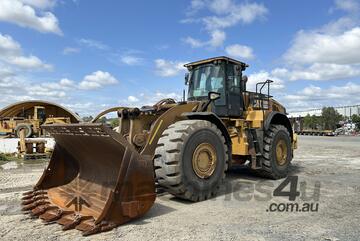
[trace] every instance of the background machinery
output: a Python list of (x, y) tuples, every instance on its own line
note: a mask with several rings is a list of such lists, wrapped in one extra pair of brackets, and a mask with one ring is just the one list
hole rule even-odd
[(193, 201), (201, 201), (215, 196), (225, 177), (226, 170), (232, 165), (246, 164), (259, 175), (275, 179), (281, 178), (287, 175), (296, 145), (296, 136), (287, 117), (285, 108), (270, 97), (270, 79), (257, 84), (255, 93), (246, 90), (247, 77), (242, 75), (247, 65), (239, 61), (225, 57), (217, 57), (187, 64), (186, 84), (188, 85), (188, 99), (180, 102), (170, 99), (164, 99), (154, 105), (140, 108), (118, 108), (119, 126), (117, 133), (101, 123), (92, 123), (64, 125), (60, 124), (44, 125), (44, 129), (56, 139), (56, 145), (48, 167), (32, 191), (24, 193), (23, 210), (48, 222), (56, 222), (64, 225), (64, 229), (76, 228), (86, 235), (109, 230), (119, 225), (142, 215), (150, 209), (156, 198), (155, 183), (177, 197)]
[(25, 129), (25, 137), (27, 138), (33, 136), (39, 136), (43, 134), (40, 127), (43, 124), (51, 124), (55, 123), (68, 124), (70, 123), (70, 117), (61, 117), (47, 116), (45, 110), (45, 106), (34, 106), (32, 109), (32, 115), (28, 115), (24, 112), (22, 116), (8, 117), (0, 117), (0, 133), (3, 135), (13, 135), (20, 138), (20, 132)]

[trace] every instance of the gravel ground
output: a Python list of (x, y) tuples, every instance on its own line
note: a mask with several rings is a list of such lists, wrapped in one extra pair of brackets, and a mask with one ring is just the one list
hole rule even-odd
[[(85, 239), (92, 240), (111, 240), (115, 238), (121, 238), (125, 240), (278, 240), (359, 240), (360, 232), (360, 137), (321, 137), (299, 136), (299, 147), (296, 151), (291, 170), (291, 175), (298, 176), (300, 182), (306, 182), (306, 194), (310, 197), (314, 190), (315, 184), (320, 185), (320, 195), (318, 200), (308, 200), (306, 203), (318, 204), (318, 210), (313, 212), (293, 212), (267, 211), (273, 202), (277, 205), (290, 202), (287, 197), (273, 197), (272, 192), (283, 180), (271, 181), (255, 177), (249, 174), (248, 169), (238, 168), (229, 172), (225, 183), (222, 187), (222, 194), (214, 199), (198, 203), (191, 203), (179, 200), (166, 193), (158, 197), (152, 209), (142, 218), (108, 232), (95, 235)], [(39, 219), (31, 219), (20, 212), (20, 200), (22, 192), (29, 189), (38, 179), (46, 165), (45, 162), (31, 162), (26, 163), (16, 162), (1, 163), (0, 176), (0, 240), (7, 240), (78, 240), (84, 239), (78, 231), (74, 230), (63, 232), (60, 225), (43, 225)], [(305, 191), (300, 190), (301, 194), (295, 201), (301, 207), (305, 202), (302, 197)], [(265, 189), (266, 193), (260, 192), (260, 188)]]

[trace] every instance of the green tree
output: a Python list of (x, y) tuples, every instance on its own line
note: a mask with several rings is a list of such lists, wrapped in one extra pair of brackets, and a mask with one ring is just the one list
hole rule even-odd
[(360, 115), (358, 115), (354, 114), (355, 115), (352, 115), (351, 120), (356, 126), (356, 128), (359, 132), (360, 128)]
[(336, 111), (333, 107), (324, 107), (322, 110), (322, 114), (321, 121), (325, 130), (335, 130), (338, 124), (342, 119), (343, 121), (343, 116)]
[(118, 126), (119, 126), (119, 118), (114, 118), (110, 120), (110, 125), (111, 123), (112, 128), (114, 128)]
[(85, 122), (89, 122), (94, 118), (92, 116), (86, 116), (81, 119)]
[(108, 119), (104, 116), (97, 120), (98, 123), (103, 123), (103, 124), (107, 123)]
[(308, 113), (308, 115), (304, 117), (304, 129), (318, 129), (319, 126), (321, 126), (321, 122), (320, 118), (314, 115), (310, 116)]
[(303, 121), (304, 125), (304, 129), (311, 129), (312, 123), (312, 119), (310, 115), (308, 113), (304, 118), (304, 123)]

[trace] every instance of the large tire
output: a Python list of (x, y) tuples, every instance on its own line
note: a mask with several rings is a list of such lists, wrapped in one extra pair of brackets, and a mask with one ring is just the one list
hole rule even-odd
[[(163, 133), (158, 142), (158, 146), (155, 151), (155, 155), (154, 162), (156, 177), (158, 184), (170, 193), (177, 197), (188, 200), (195, 201), (200, 201), (208, 199), (216, 195), (220, 185), (223, 182), (228, 165), (228, 148), (221, 132), (213, 123), (203, 120), (183, 120), (170, 125)], [(207, 176), (199, 177), (199, 166), (193, 167), (194, 163), (193, 157), (198, 156), (194, 160), (200, 160), (199, 151), (204, 146), (209, 148), (214, 152), (207, 152), (206, 148), (204, 154), (214, 158), (204, 159), (207, 160), (212, 160), (211, 163), (216, 163), (216, 165), (211, 165), (205, 167), (213, 171)]]
[[(291, 138), (287, 128), (282, 125), (271, 125), (269, 129), (265, 132), (264, 139), (264, 145), (263, 154), (261, 158), (262, 164), (262, 169), (254, 171), (259, 175), (267, 178), (276, 179), (285, 178), (288, 174), (289, 168), (292, 158)], [(282, 158), (278, 158), (277, 153), (277, 147), (284, 151), (280, 151)], [(283, 148), (280, 147), (283, 146)]]
[(20, 131), (23, 129), (25, 129), (25, 138), (28, 138), (32, 136), (32, 129), (30, 125), (26, 124), (20, 124), (16, 126), (15, 131), (17, 137), (20, 138)]

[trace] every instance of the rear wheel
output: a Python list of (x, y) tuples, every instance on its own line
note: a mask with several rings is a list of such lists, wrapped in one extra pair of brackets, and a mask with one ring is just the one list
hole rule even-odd
[(263, 156), (261, 157), (262, 163), (262, 168), (259, 170), (255, 172), (261, 176), (267, 177), (273, 179), (278, 179), (286, 177), (288, 174), (290, 163), (292, 159), (292, 152), (290, 135), (286, 127), (282, 125), (271, 125), (269, 129), (265, 132), (264, 139), (264, 143)]
[(160, 186), (170, 193), (181, 198), (193, 201), (201, 201), (210, 198), (216, 194), (222, 181), (225, 177), (225, 172), (228, 165), (228, 149), (221, 131), (213, 123), (203, 120), (186, 120), (179, 121), (171, 125), (164, 132), (158, 142), (158, 146), (155, 151), (155, 157), (154, 162), (156, 177)]
[(25, 138), (28, 138), (32, 136), (32, 129), (30, 125), (24, 124), (18, 124), (20, 125), (16, 126), (15, 131), (17, 137), (20, 138), (20, 133), (23, 129), (25, 132)]

